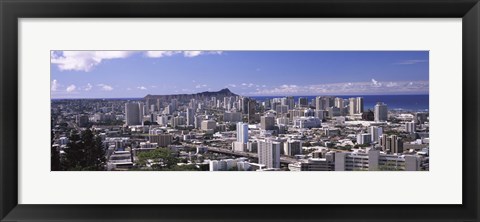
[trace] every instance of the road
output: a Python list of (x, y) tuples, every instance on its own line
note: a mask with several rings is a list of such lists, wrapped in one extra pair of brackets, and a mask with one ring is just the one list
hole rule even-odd
[(74, 128), (77, 132), (81, 132), (81, 130), (79, 126), (74, 122), (72, 121), (68, 121), (67, 123), (70, 128)]

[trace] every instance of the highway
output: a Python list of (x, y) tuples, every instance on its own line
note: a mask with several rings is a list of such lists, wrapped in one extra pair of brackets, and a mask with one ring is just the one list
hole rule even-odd
[(70, 128), (74, 128), (76, 131), (80, 133), (81, 132), (81, 128), (73, 121), (68, 121), (67, 123)]

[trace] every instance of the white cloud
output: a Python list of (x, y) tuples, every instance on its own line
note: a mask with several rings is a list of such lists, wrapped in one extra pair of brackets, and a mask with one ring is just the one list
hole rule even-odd
[(371, 81), (374, 87), (380, 87), (381, 86), (381, 82), (380, 84), (379, 82), (372, 78)]
[(202, 51), (184, 51), (184, 56), (187, 57), (194, 57), (198, 56), (202, 54)]
[(51, 91), (57, 91), (57, 90), (60, 85), (56, 79), (54, 79), (51, 83)]
[(145, 54), (146, 57), (153, 58), (159, 58), (172, 56), (176, 55), (181, 54), (185, 57), (192, 58), (192, 57), (196, 57), (202, 55), (220, 55), (224, 52), (220, 51), (146, 51)]
[(181, 51), (147, 51), (146, 53), (145, 51), (145, 56), (151, 58), (159, 58), (166, 57), (181, 53)]
[(142, 90), (147, 90), (147, 88), (143, 86), (139, 86), (139, 87), (136, 88)]
[(87, 72), (91, 71), (94, 67), (98, 65), (104, 60), (114, 59), (125, 58), (135, 53), (130, 51), (51, 51), (51, 63), (56, 64), (60, 71), (68, 70), (81, 71)]
[[(136, 51), (51, 51), (51, 64), (57, 65), (58, 69), (62, 71), (68, 70), (89, 72), (90, 71), (105, 60), (126, 58), (138, 52)], [(181, 54), (185, 57), (194, 57), (202, 55), (221, 55), (223, 51), (145, 51), (144, 55), (149, 58), (158, 58), (167, 57), (179, 54)]]
[(90, 83), (88, 83), (84, 90), (86, 91), (90, 91), (93, 87)]
[(251, 83), (243, 83), (240, 85), (247, 87), (251, 87), (255, 86), (255, 84)]
[(204, 88), (208, 86), (205, 84), (198, 84), (200, 85), (196, 85), (195, 88)]
[(112, 91), (114, 88), (112, 86), (104, 84), (99, 84), (96, 86), (98, 86), (102, 89), (100, 90), (107, 91)]
[(401, 61), (394, 64), (403, 65), (411, 65), (421, 63), (428, 62), (428, 60), (405, 60)]
[(280, 86), (282, 88), (296, 88), (299, 86), (295, 85), (288, 85), (285, 84)]
[(76, 86), (72, 84), (73, 85), (69, 85), (66, 89), (67, 92), (71, 92), (75, 91), (76, 87)]
[(265, 87), (252, 93), (254, 95), (355, 95), (390, 94), (404, 94), (425, 93), (429, 92), (429, 81), (398, 81), (382, 82), (372, 79), (372, 81), (366, 82), (351, 82), (308, 85), (302, 86), (286, 84), (271, 88)]
[(234, 84), (229, 84), (225, 87), (230, 87), (234, 88), (238, 85)]
[(387, 83), (386, 87), (393, 87), (397, 86), (397, 83), (393, 82), (388, 82), (390, 83)]

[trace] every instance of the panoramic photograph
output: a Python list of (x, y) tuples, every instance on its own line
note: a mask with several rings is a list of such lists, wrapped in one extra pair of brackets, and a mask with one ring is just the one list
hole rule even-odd
[(54, 50), (50, 52), (51, 138), (51, 171), (355, 171), (429, 171), (429, 51), (192, 51), (88, 51)]

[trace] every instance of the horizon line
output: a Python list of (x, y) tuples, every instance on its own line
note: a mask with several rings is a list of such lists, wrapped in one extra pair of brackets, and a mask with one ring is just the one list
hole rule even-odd
[[(429, 93), (425, 94), (418, 93), (420, 94), (362, 94), (351, 94), (337, 95), (333, 94), (329, 95), (265, 95), (245, 96), (242, 97), (287, 97), (291, 96), (296, 97), (302, 97), (323, 96), (335, 96), (339, 97), (352, 96), (412, 96), (429, 95)], [(52, 100), (68, 100), (89, 99), (93, 99), (91, 100), (100, 99), (144, 99), (146, 95), (142, 97), (115, 97), (91, 98), (49, 98)], [(153, 95), (156, 96), (163, 96), (182, 95), (186, 95), (184, 94), (167, 94), (165, 95)], [(186, 94), (189, 95), (195, 95), (193, 94)], [(151, 95), (153, 94), (149, 94), (147, 95)], [(243, 95), (239, 95), (237, 96), (241, 96)]]

